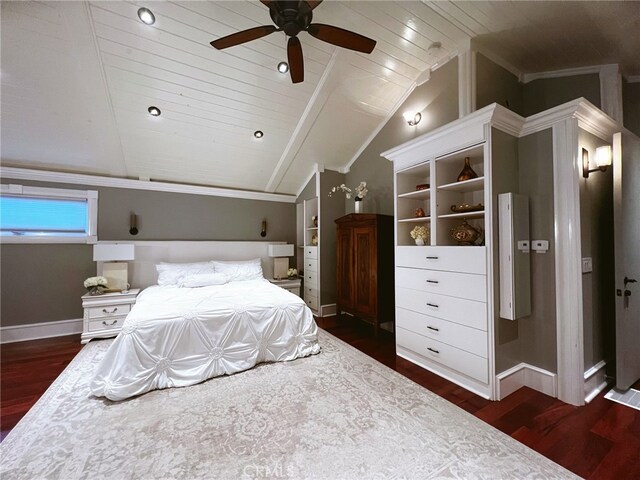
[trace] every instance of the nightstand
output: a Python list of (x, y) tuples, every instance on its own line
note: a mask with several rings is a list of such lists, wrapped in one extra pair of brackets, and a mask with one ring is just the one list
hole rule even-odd
[(124, 293), (108, 293), (101, 295), (91, 295), (88, 293), (82, 296), (82, 305), (84, 310), (83, 323), (83, 332), (81, 336), (81, 343), (86, 343), (95, 338), (104, 338), (117, 336), (122, 326), (127, 315), (135, 302), (140, 289), (131, 289)]
[(301, 279), (297, 278), (292, 279), (286, 278), (288, 279), (283, 279), (279, 280), (275, 279), (268, 279), (271, 283), (280, 287), (300, 297)]

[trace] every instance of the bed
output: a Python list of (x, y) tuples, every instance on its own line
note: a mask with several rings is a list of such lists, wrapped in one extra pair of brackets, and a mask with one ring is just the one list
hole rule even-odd
[(199, 273), (172, 278), (172, 283), (162, 282), (162, 271), (157, 285), (144, 290), (128, 315), (119, 334), (96, 369), (90, 387), (93, 395), (117, 401), (158, 389), (193, 385), (213, 377), (241, 372), (263, 362), (287, 361), (318, 353), (317, 328), (311, 312), (302, 299), (262, 278), (262, 272), (238, 281), (237, 263), (227, 262), (226, 282), (193, 287), (187, 279), (213, 277), (208, 273)]

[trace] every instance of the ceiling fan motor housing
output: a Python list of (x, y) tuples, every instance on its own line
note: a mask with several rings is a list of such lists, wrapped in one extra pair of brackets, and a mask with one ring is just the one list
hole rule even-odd
[(277, 2), (270, 2), (269, 7), (270, 16), (279, 29), (285, 32), (287, 36), (292, 37), (297, 36), (300, 31), (306, 30), (311, 23), (313, 15), (311, 9), (305, 1), (279, 1)]

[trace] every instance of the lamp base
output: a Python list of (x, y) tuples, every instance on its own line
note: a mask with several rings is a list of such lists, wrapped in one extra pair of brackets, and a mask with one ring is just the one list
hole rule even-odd
[(102, 265), (102, 274), (107, 280), (107, 285), (109, 289), (118, 290), (128, 290), (128, 263), (124, 262), (104, 262)]
[(274, 279), (278, 279), (287, 278), (287, 272), (289, 268), (289, 257), (275, 257), (274, 260), (274, 268), (273, 275)]

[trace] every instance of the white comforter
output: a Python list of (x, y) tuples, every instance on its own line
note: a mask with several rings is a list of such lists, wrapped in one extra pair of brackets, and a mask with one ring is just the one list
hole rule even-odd
[(114, 400), (120, 400), (157, 389), (192, 385), (213, 377), (244, 371), (262, 362), (285, 361), (318, 353), (317, 328), (311, 312), (301, 298), (262, 279), (197, 288), (183, 288), (154, 286), (143, 290), (125, 321), (120, 333), (97, 368), (90, 386), (92, 394)]

